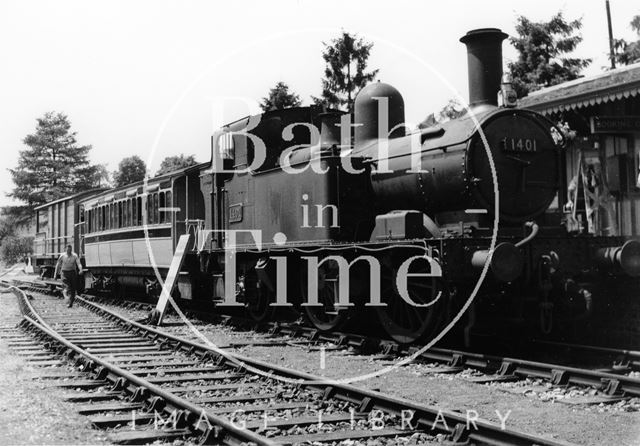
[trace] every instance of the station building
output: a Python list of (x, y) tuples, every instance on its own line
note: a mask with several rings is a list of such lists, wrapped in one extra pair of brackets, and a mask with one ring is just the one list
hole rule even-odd
[(575, 226), (575, 230), (596, 235), (611, 235), (640, 236), (640, 62), (595, 75), (560, 84), (533, 92), (519, 101), (520, 106), (534, 110), (545, 115), (553, 122), (566, 124), (574, 136), (568, 138), (564, 167), (565, 173), (559, 200), (569, 224)]

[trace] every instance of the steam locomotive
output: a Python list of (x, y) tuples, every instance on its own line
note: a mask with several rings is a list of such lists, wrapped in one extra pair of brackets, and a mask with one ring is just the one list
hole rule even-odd
[(157, 296), (180, 234), (192, 234), (177, 286), (180, 297), (208, 302), (220, 311), (243, 311), (257, 322), (275, 319), (283, 309), (299, 311), (318, 331), (340, 331), (353, 324), (381, 330), (394, 341), (405, 344), (427, 339), (465, 310), (456, 327), (467, 343), (477, 335), (507, 336), (528, 331), (549, 332), (553, 327), (587, 319), (606, 284), (620, 276), (640, 276), (640, 242), (618, 237), (570, 236), (561, 223), (562, 135), (540, 114), (517, 107), (514, 93), (502, 75), (502, 42), (507, 36), (498, 29), (471, 30), (460, 40), (467, 46), (470, 96), (468, 113), (457, 119), (417, 130), (405, 128), (403, 97), (393, 86), (379, 82), (368, 85), (356, 96), (353, 114), (311, 106), (270, 111), (225, 125), (212, 139), (212, 161), (145, 182), (93, 195), (82, 200), (84, 234), (78, 238), (78, 250), (84, 254), (87, 267), (86, 284), (88, 289), (120, 291), (136, 288)]

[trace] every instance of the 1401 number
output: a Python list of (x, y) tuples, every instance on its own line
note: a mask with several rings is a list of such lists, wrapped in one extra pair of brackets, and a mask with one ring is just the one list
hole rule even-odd
[(502, 151), (519, 152), (537, 152), (537, 143), (536, 139), (530, 138), (522, 138), (506, 137), (501, 140)]

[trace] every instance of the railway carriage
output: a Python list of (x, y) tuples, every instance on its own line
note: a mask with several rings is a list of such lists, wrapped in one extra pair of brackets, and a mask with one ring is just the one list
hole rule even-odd
[(84, 232), (84, 212), (82, 202), (86, 198), (100, 193), (105, 189), (93, 189), (62, 198), (35, 208), (36, 235), (34, 241), (34, 251), (33, 260), (35, 270), (44, 278), (49, 278), (53, 275), (56, 263), (60, 255), (65, 252), (66, 246), (70, 243), (77, 254), (83, 259), (83, 251), (81, 243)]
[[(174, 250), (180, 235), (190, 233), (194, 235), (203, 224), (204, 210), (203, 198), (199, 188), (199, 174), (204, 165), (196, 165), (136, 183), (103, 192), (83, 201), (85, 229), (82, 245), (88, 272), (85, 276), (86, 287), (96, 290), (109, 290), (121, 295), (126, 291), (143, 291), (150, 296), (158, 295), (161, 289), (159, 278), (164, 277), (170, 265)], [(187, 262), (179, 280), (179, 290), (183, 298), (191, 298), (194, 275), (188, 273), (192, 263)], [(192, 243), (190, 251), (196, 247)]]

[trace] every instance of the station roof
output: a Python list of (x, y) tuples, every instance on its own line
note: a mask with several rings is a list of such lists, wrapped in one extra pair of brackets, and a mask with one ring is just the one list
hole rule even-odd
[(578, 109), (592, 105), (604, 103), (630, 97), (640, 96), (640, 63), (635, 63), (626, 66), (604, 72), (593, 76), (581, 78), (535, 91), (519, 100), (519, 106), (537, 111), (544, 114), (551, 114), (561, 111)]

